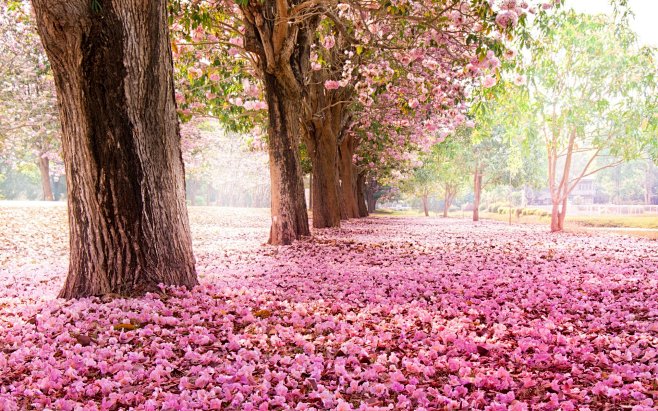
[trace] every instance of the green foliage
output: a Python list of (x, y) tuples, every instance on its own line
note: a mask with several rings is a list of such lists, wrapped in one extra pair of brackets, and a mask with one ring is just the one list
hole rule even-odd
[(548, 134), (550, 144), (564, 147), (571, 131), (576, 130), (579, 148), (601, 149), (609, 154), (626, 160), (640, 156), (650, 145), (655, 147), (658, 119), (655, 115), (658, 95), (655, 50), (637, 47), (635, 34), (622, 22), (616, 24), (604, 15), (593, 16), (576, 14), (572, 10), (557, 14), (550, 22), (550, 30), (536, 40), (532, 48), (532, 59), (527, 72), (531, 85), (533, 110), (527, 114), (537, 113), (535, 117), (544, 133)]

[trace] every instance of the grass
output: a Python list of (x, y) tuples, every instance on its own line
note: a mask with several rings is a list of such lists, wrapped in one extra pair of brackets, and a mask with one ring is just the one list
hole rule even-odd
[[(583, 216), (567, 216), (566, 229), (570, 231), (584, 231), (603, 230), (614, 233), (648, 238), (653, 239), (658, 239), (658, 215), (634, 215), (630, 216), (618, 215)], [(550, 225), (550, 216), (526, 215), (517, 217), (513, 213), (512, 218), (512, 224), (531, 224)], [(374, 215), (402, 217), (417, 217), (423, 215), (422, 211), (416, 209), (401, 211), (384, 209), (375, 211)], [(509, 215), (484, 211), (480, 213), (480, 218), (504, 222), (509, 222)], [(451, 218), (471, 218), (472, 211), (465, 212), (458, 211), (449, 213)], [(441, 213), (430, 212), (430, 217), (440, 217)]]

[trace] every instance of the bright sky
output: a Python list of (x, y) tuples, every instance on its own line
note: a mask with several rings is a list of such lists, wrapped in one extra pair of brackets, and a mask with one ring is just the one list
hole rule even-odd
[[(635, 15), (630, 21), (631, 28), (639, 35), (639, 39), (642, 44), (658, 47), (658, 31), (657, 27), (658, 11), (658, 0), (629, 0), (630, 7)], [(612, 13), (612, 8), (609, 4), (609, 0), (567, 0), (564, 6), (573, 8), (579, 12), (595, 14), (600, 13)]]

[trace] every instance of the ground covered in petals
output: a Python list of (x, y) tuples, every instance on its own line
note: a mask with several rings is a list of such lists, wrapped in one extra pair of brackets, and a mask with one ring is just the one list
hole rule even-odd
[(67, 251), (66, 216), (64, 206), (11, 207), (0, 207), (0, 409), (279, 410), (361, 410), (524, 409), (567, 410), (651, 410), (658, 406), (658, 242), (610, 235), (549, 234), (545, 227), (513, 226), (492, 222), (476, 224), (457, 219), (371, 218), (345, 223), (342, 229), (317, 231), (313, 238), (280, 248), (263, 245), (268, 229), (268, 212), (214, 208), (191, 208), (191, 217), (200, 286), (192, 292), (170, 289), (135, 300), (108, 297), (69, 301), (54, 299), (66, 273)]

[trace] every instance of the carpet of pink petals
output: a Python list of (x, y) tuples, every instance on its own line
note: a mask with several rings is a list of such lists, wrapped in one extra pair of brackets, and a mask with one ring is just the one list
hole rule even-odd
[(168, 289), (135, 300), (107, 297), (68, 301), (54, 298), (66, 274), (67, 246), (65, 207), (2, 207), (0, 213), (0, 410), (46, 409), (227, 410), (574, 410), (650, 410), (658, 408), (658, 242), (611, 235), (551, 234), (542, 226), (509, 226), (500, 223), (431, 218), (371, 218), (345, 223), (340, 230), (318, 230), (312, 238), (281, 249), (263, 244), (268, 234), (268, 212), (215, 208), (191, 208), (191, 217), (200, 286), (191, 291)]

